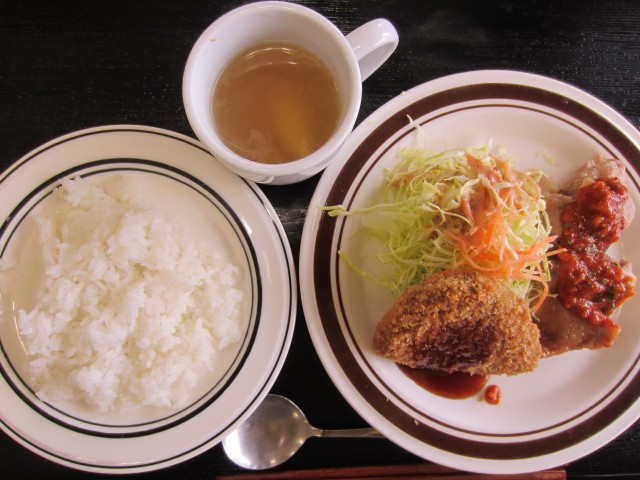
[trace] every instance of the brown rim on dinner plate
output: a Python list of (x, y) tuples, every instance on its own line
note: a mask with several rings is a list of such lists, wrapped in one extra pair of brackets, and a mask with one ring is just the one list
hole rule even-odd
[[(336, 235), (336, 219), (323, 212), (319, 218), (314, 244), (313, 271), (317, 309), (323, 330), (330, 348), (351, 384), (376, 412), (407, 434), (424, 443), (455, 454), (491, 460), (509, 460), (529, 458), (553, 453), (579, 443), (599, 432), (629, 409), (640, 395), (640, 372), (633, 373), (640, 361), (639, 355), (616, 385), (581, 412), (561, 422), (535, 430), (505, 434), (491, 434), (455, 427), (417, 411), (392, 390), (368, 363), (347, 321), (343, 325), (338, 317), (347, 318), (338, 271), (343, 267), (337, 256), (331, 262), (334, 237), (340, 245), (344, 232), (344, 222)], [(348, 210), (367, 176), (387, 152), (413, 130), (397, 136), (383, 151), (379, 151), (387, 141), (407, 126), (407, 117), (417, 119), (433, 114), (428, 119), (418, 122), (421, 127), (443, 116), (468, 109), (490, 107), (524, 109), (552, 117), (580, 130), (610, 155), (615, 156), (606, 145), (582, 126), (593, 129), (623, 156), (637, 173), (640, 167), (640, 148), (610, 120), (577, 101), (560, 94), (532, 86), (494, 82), (460, 86), (428, 95), (395, 112), (370, 133), (347, 158), (326, 197), (325, 205), (344, 205)], [(510, 442), (479, 441), (444, 432), (419, 420), (420, 417), (462, 434), (478, 435), (487, 438), (514, 439)], [(336, 271), (336, 299), (332, 289), (332, 268)], [(369, 374), (388, 390), (383, 393), (374, 383)], [(404, 409), (386, 398), (389, 391)], [(457, 105), (457, 109), (438, 114), (438, 110)], [(634, 176), (628, 177), (636, 189), (640, 188)], [(527, 439), (525, 437), (548, 432), (547, 436)], [(350, 349), (343, 327), (356, 351)], [(564, 114), (558, 116), (537, 105)], [(368, 373), (359, 366), (359, 361), (368, 367)], [(463, 103), (482, 100), (482, 105)], [(513, 104), (508, 101), (518, 101), (524, 104)]]

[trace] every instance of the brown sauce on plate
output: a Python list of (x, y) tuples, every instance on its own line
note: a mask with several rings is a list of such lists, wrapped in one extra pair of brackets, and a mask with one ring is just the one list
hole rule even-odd
[(402, 365), (398, 365), (402, 372), (424, 389), (432, 393), (446, 398), (455, 399), (463, 399), (471, 397), (481, 392), (488, 380), (488, 376), (478, 375), (472, 375), (464, 372), (448, 373), (435, 372), (427, 369), (415, 369)]

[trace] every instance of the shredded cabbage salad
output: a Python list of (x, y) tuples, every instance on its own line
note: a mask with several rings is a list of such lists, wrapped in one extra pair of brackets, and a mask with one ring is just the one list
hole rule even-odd
[(548, 257), (556, 252), (548, 250), (555, 237), (551, 237), (545, 202), (538, 184), (541, 172), (525, 172), (515, 169), (504, 147), (498, 147), (494, 153), (490, 146), (442, 151), (433, 155), (425, 149), (403, 149), (398, 152), (399, 163), (391, 170), (385, 171), (383, 203), (347, 212), (343, 206), (324, 207), (330, 216), (362, 215), (362, 226), (383, 242), (377, 257), (391, 268), (390, 274), (375, 279), (364, 272), (342, 251), (340, 256), (358, 272), (387, 287), (397, 294), (437, 272), (457, 268), (469, 268), (508, 282), (513, 291), (529, 302), (532, 312), (536, 310), (548, 293), (549, 268)]

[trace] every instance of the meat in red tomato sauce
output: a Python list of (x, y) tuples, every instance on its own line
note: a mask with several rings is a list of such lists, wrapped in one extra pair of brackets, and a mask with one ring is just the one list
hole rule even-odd
[(610, 327), (616, 325), (609, 316), (620, 304), (633, 295), (635, 278), (627, 274), (619, 263), (612, 259), (606, 252), (610, 245), (618, 240), (622, 231), (627, 225), (625, 214), (625, 206), (629, 201), (627, 189), (619, 177), (596, 180), (578, 189), (574, 201), (565, 206), (560, 216), (562, 231), (558, 244), (566, 250), (558, 255), (558, 277), (557, 290), (561, 303), (571, 312), (597, 326)]

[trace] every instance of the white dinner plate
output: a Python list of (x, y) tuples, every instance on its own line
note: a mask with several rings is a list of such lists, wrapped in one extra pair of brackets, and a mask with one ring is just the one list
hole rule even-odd
[(131, 177), (149, 200), (224, 255), (239, 267), (243, 293), (242, 319), (246, 328), (240, 342), (224, 350), (216, 360), (219, 368), (204, 378), (192, 393), (190, 403), (178, 411), (150, 407), (120, 414), (101, 414), (81, 405), (45, 403), (38, 398), (29, 386), (25, 372), (26, 353), (22, 350), (12, 312), (14, 301), (20, 302), (22, 293), (29, 288), (29, 282), (10, 270), (3, 274), (9, 278), (2, 291), (2, 316), (0, 322), (0, 427), (11, 437), (34, 452), (53, 461), (76, 469), (104, 473), (130, 473), (154, 470), (184, 461), (201, 453), (218, 443), (256, 408), (268, 392), (282, 367), (292, 339), (297, 307), (297, 285), (291, 251), (284, 231), (272, 206), (256, 186), (232, 173), (218, 163), (199, 142), (177, 133), (149, 127), (118, 125), (79, 131), (54, 140), (32, 151), (0, 175), (0, 253), (4, 260), (32, 254), (25, 221), (64, 179), (81, 176), (98, 183), (116, 182), (123, 176)]
[[(612, 440), (640, 417), (640, 294), (624, 303), (617, 317), (622, 331), (612, 348), (595, 351), (578, 351), (542, 360), (535, 372), (511, 377), (495, 376), (488, 381), (501, 387), (502, 401), (494, 406), (476, 397), (457, 401), (433, 395), (410, 380), (394, 363), (376, 356), (370, 346), (376, 324), (393, 302), (392, 294), (356, 273), (337, 256), (342, 249), (365, 270), (379, 269), (371, 239), (358, 231), (358, 216), (331, 218), (319, 207), (342, 204), (350, 210), (372, 205), (380, 200), (384, 169), (397, 164), (396, 154), (401, 147), (428, 147), (431, 151), (487, 144), (504, 145), (521, 170), (536, 167), (546, 172), (560, 185), (574, 169), (600, 154), (622, 158), (628, 169), (627, 183), (633, 202), (640, 208), (640, 133), (622, 116), (594, 97), (569, 85), (532, 74), (504, 71), (480, 71), (454, 75), (423, 84), (393, 99), (361, 123), (323, 175), (310, 204), (302, 239), (299, 272), (302, 302), (311, 337), (326, 370), (345, 398), (364, 419), (395, 443), (420, 457), (459, 469), (488, 473), (511, 473), (535, 471), (565, 464), (585, 455)], [(640, 221), (637, 217), (611, 252), (640, 266)]]

